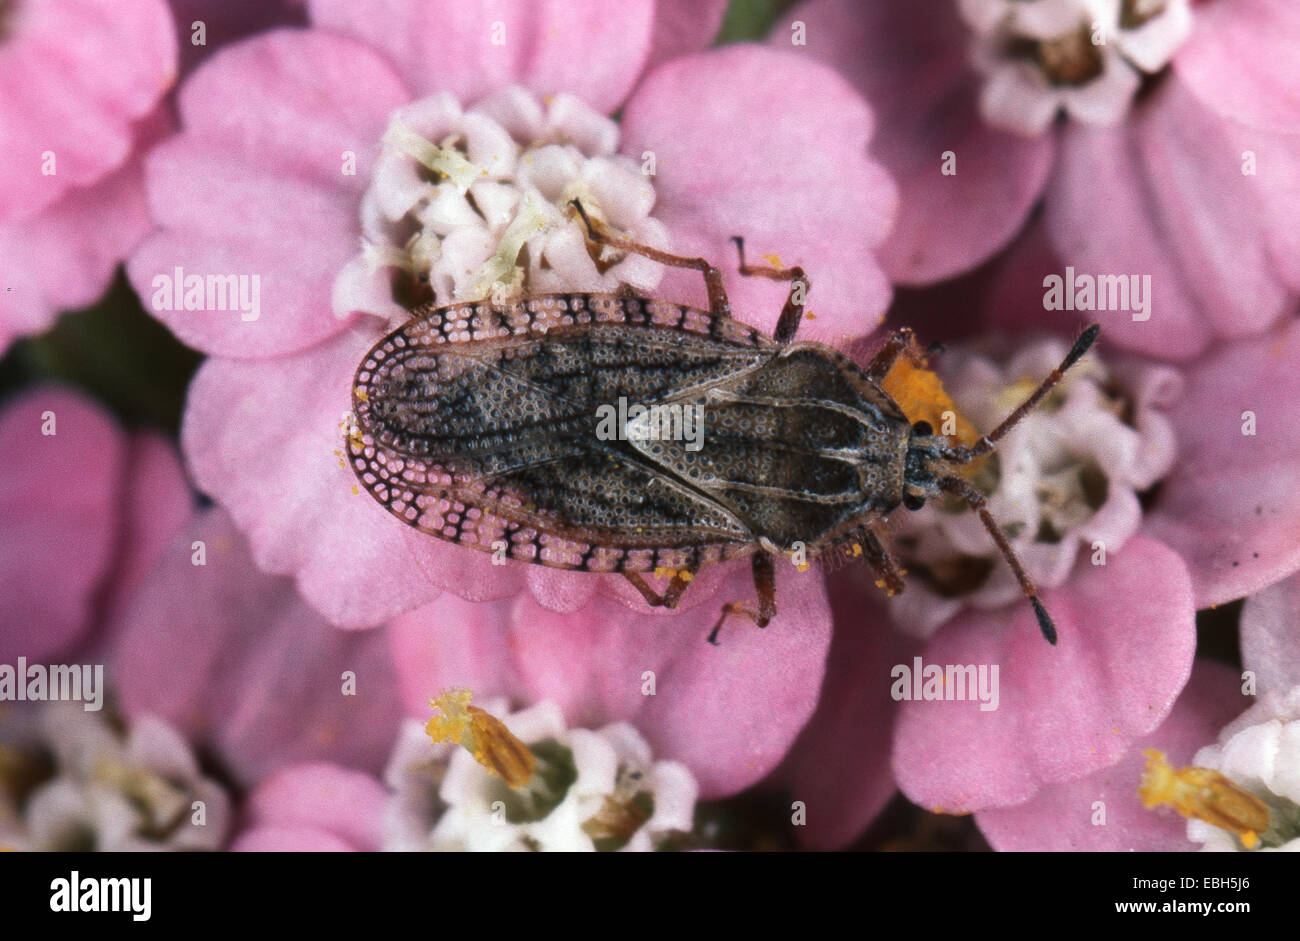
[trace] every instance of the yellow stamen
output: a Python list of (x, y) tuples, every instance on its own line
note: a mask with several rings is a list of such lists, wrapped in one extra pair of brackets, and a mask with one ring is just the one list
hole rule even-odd
[(384, 143), (399, 149), (428, 168), (447, 178), (462, 195), (467, 192), (471, 184), (487, 172), (475, 165), (456, 149), (439, 146), (423, 137), (399, 121), (394, 120), (384, 134)]
[(1148, 763), (1138, 792), (1146, 808), (1151, 809), (1161, 805), (1171, 806), (1183, 817), (1199, 819), (1237, 835), (1248, 850), (1259, 845), (1259, 834), (1269, 828), (1269, 809), (1263, 802), (1214, 769), (1196, 767), (1172, 768), (1161, 751), (1147, 748), (1144, 752)]
[(479, 764), (513, 788), (521, 787), (530, 781), (536, 769), (536, 758), (527, 746), (510, 732), (503, 722), (480, 708), (470, 705), (472, 694), (468, 689), (450, 689), (431, 701), (430, 705), (441, 713), (433, 716), (426, 725), (425, 730), (435, 744), (454, 742), (467, 749)]
[(186, 812), (190, 802), (188, 793), (158, 773), (148, 769), (131, 765), (115, 758), (106, 756), (97, 759), (92, 772), (94, 780), (119, 791), (140, 806), (154, 826), (169, 829), (174, 826)]

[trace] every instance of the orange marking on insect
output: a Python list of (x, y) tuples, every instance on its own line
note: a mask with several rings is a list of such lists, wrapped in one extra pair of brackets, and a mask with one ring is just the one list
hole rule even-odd
[(928, 421), (937, 433), (943, 434), (945, 426), (954, 428), (956, 437), (964, 444), (973, 445), (979, 438), (978, 432), (960, 413), (945, 389), (939, 376), (927, 368), (916, 366), (906, 356), (899, 356), (882, 382), (882, 387), (900, 407), (910, 422)]

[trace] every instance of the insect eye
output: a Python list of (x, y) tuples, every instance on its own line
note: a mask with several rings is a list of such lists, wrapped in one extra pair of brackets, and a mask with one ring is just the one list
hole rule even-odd
[(926, 421), (922, 420), (915, 423), (912, 427), (912, 431), (914, 435), (923, 436), (929, 436), (933, 434), (933, 427)]

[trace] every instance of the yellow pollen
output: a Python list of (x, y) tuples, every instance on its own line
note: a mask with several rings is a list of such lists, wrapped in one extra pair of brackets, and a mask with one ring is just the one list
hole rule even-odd
[(1138, 791), (1145, 807), (1151, 809), (1161, 805), (1171, 806), (1184, 817), (1198, 819), (1237, 835), (1247, 850), (1259, 845), (1259, 834), (1269, 828), (1269, 809), (1263, 802), (1214, 769), (1196, 767), (1172, 768), (1161, 751), (1146, 748), (1147, 765)]
[(435, 744), (454, 742), (465, 748), (490, 773), (501, 778), (512, 788), (522, 787), (532, 779), (536, 766), (536, 758), (523, 742), (513, 735), (501, 720), (470, 703), (473, 694), (467, 689), (455, 688), (444, 692), (429, 703), (437, 712), (426, 724), (425, 730)]

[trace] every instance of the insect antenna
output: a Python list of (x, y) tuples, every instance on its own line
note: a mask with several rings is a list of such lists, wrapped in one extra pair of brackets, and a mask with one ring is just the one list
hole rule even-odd
[(1000, 551), (1012, 569), (1025, 596), (1032, 605), (1044, 638), (1054, 646), (1057, 641), (1057, 632), (1053, 621), (1037, 596), (1036, 587), (1004, 534), (987, 508), (987, 501), (984, 495), (962, 478), (954, 476), (940, 477), (937, 482), (944, 492), (955, 495), (967, 501), (976, 512)]
[(959, 464), (968, 463), (991, 452), (998, 441), (1041, 402), (1062, 379), (1065, 372), (1085, 354), (1095, 341), (1100, 331), (1100, 324), (1092, 324), (1078, 338), (1060, 365), (1050, 373), (1030, 396), (989, 434), (981, 438), (975, 445), (944, 449), (942, 456), (945, 460)]

